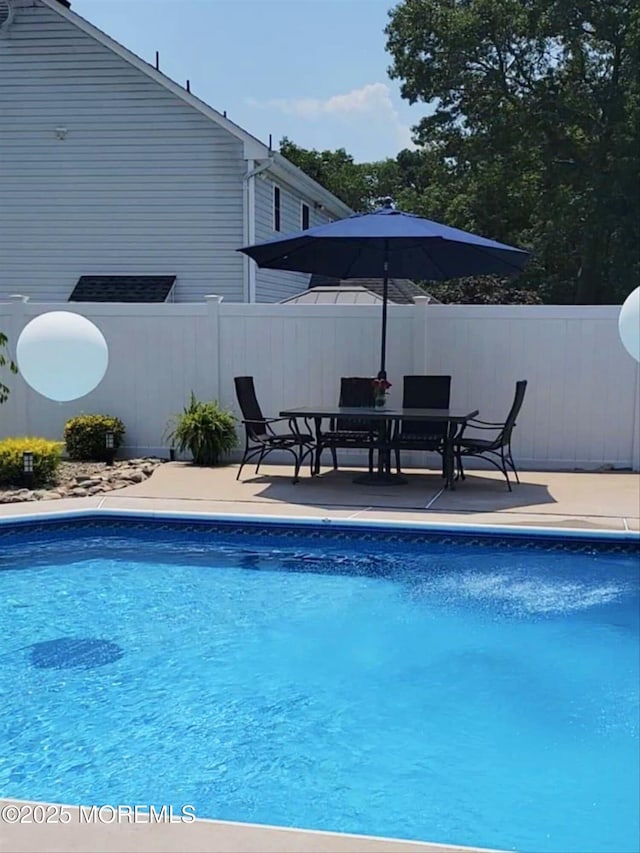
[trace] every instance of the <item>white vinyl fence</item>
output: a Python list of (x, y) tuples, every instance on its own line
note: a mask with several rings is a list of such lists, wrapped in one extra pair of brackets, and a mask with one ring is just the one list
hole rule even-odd
[[(12, 353), (22, 328), (31, 318), (51, 310), (72, 310), (89, 318), (102, 330), (109, 347), (109, 369), (99, 388), (81, 400), (63, 404), (51, 402), (31, 390), (20, 377), (4, 376), (12, 391), (8, 402), (0, 407), (0, 437), (31, 434), (60, 439), (66, 419), (76, 414), (94, 412), (117, 415), (125, 422), (127, 455), (168, 454), (167, 423), (186, 403), (192, 389), (199, 399), (216, 399), (237, 412), (233, 383), (235, 375), (253, 375), (264, 413), (272, 416), (289, 405), (336, 404), (340, 376), (376, 374), (379, 360), (380, 306), (236, 304), (209, 297), (201, 304), (42, 304), (15, 300), (0, 304), (0, 331), (7, 333)], [(452, 375), (452, 409), (479, 409), (482, 418), (494, 421), (506, 418), (518, 378), (530, 381), (514, 437), (514, 455), (522, 469), (593, 469), (603, 466), (640, 470), (640, 367), (623, 349), (617, 333), (617, 306), (459, 306), (429, 305), (422, 299), (415, 305), (389, 307), (388, 375), (393, 384), (391, 404), (400, 405), (404, 373), (443, 373)]]

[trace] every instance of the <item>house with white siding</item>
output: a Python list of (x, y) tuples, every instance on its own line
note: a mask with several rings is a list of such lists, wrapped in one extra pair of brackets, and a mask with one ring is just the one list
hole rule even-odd
[(213, 292), (232, 302), (278, 302), (308, 287), (308, 275), (257, 269), (254, 262), (235, 250), (241, 246), (349, 215), (350, 208), (280, 155), (74, 12), (66, 0), (0, 0), (0, 301), (17, 292), (43, 303), (92, 299), (194, 302)]

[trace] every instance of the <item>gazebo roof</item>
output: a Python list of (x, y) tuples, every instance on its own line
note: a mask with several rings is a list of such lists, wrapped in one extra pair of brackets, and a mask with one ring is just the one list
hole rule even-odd
[[(337, 279), (315, 274), (310, 276), (309, 289), (324, 288), (351, 288), (358, 287), (369, 291), (379, 297), (378, 301), (382, 301), (383, 279), (377, 278)], [(438, 302), (421, 287), (411, 280), (407, 279), (390, 279), (388, 283), (388, 299), (391, 304), (412, 304), (415, 296), (428, 296), (431, 302)]]

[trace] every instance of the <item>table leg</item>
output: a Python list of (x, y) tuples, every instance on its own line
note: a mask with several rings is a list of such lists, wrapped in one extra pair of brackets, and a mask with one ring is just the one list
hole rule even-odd
[(364, 485), (380, 486), (403, 485), (407, 483), (406, 478), (400, 475), (391, 473), (390, 467), (391, 453), (389, 445), (389, 439), (392, 420), (383, 420), (380, 426), (380, 445), (378, 449), (378, 456), (377, 471), (373, 473), (369, 473), (357, 476), (352, 482)]
[(383, 434), (382, 438), (383, 448), (382, 452), (383, 458), (383, 472), (391, 477), (391, 455), (390, 442), (393, 430), (393, 423), (390, 419), (383, 422)]
[(443, 451), (445, 478), (445, 489), (455, 490), (454, 479), (455, 470), (454, 457), (454, 440), (457, 430), (457, 425), (448, 422)]
[(386, 442), (387, 430), (387, 421), (380, 421), (380, 428), (378, 434), (379, 445), (378, 450), (378, 476), (381, 477), (385, 474), (386, 470), (385, 459), (385, 452), (384, 447)]
[(314, 423), (316, 443), (315, 458), (314, 471), (314, 475), (319, 474), (320, 468), (320, 463), (321, 449), (320, 445), (321, 435), (321, 425), (322, 419), (318, 417), (314, 418)]

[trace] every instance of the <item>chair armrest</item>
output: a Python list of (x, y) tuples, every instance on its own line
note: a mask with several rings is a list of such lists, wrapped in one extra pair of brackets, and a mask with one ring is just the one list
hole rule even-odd
[(463, 424), (458, 432), (454, 437), (454, 441), (458, 441), (462, 438), (465, 431), (468, 427), (474, 430), (478, 430), (491, 431), (495, 432), (504, 428), (504, 423), (495, 423), (482, 420), (475, 417), (471, 417)]
[(275, 423), (282, 421), (288, 421), (293, 420), (289, 418), (279, 417), (277, 418), (248, 419), (242, 419), (240, 423), (255, 424), (260, 423), (264, 423), (268, 424)]
[[(271, 435), (277, 436), (277, 433), (273, 430), (272, 425), (277, 423), (286, 422), (289, 426), (290, 431), (297, 435), (301, 435), (296, 418), (292, 417), (275, 417), (277, 418), (249, 419), (242, 419), (241, 424), (264, 424)], [(304, 418), (305, 424), (308, 431), (312, 434), (312, 431), (307, 419)]]
[(494, 424), (480, 421), (470, 420), (464, 426), (460, 432), (461, 436), (463, 431), (467, 427), (473, 430), (482, 431), (491, 431), (495, 432), (503, 429), (505, 425), (501, 423)]
[(490, 422), (475, 418), (472, 418), (467, 421), (467, 424), (479, 428), (500, 428), (504, 427), (504, 422)]
[(276, 434), (270, 425), (281, 422), (287, 422), (291, 423), (293, 419), (281, 417), (277, 418), (249, 419), (242, 419), (241, 423), (246, 424), (253, 424), (266, 425), (267, 429), (271, 434)]

